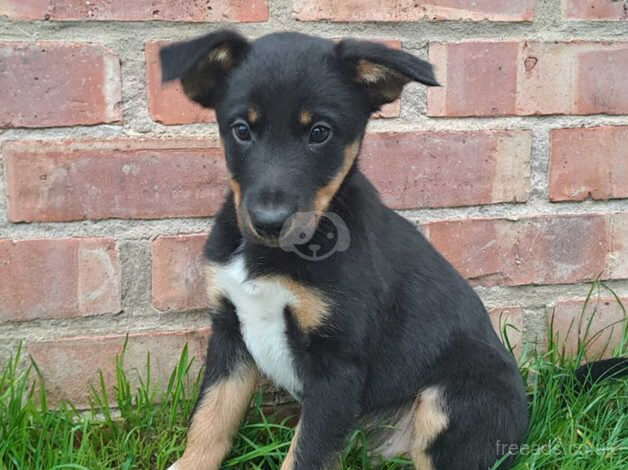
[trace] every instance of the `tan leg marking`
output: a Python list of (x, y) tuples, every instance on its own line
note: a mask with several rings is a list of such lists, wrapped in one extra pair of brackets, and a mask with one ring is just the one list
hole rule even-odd
[(215, 384), (206, 390), (194, 415), (188, 432), (186, 449), (183, 455), (173, 466), (178, 470), (217, 470), (230, 449), (232, 441), (247, 410), (250, 400), (255, 388), (257, 374), (254, 366), (242, 366), (240, 370), (236, 371), (231, 377)]
[(302, 126), (306, 127), (310, 125), (312, 121), (312, 115), (309, 111), (305, 110), (302, 110), (299, 115), (299, 121)]
[[(293, 470), (294, 466), (296, 462), (296, 450), (301, 431), (301, 422), (300, 420), (295, 429), (295, 433), (291, 441), (289, 449), (287, 454), (279, 470)], [(334, 460), (330, 464), (326, 465), (324, 470), (333, 470), (339, 467), (338, 457), (334, 457)]]
[(426, 452), (428, 448), (433, 442), (448, 426), (448, 418), (444, 411), (442, 393), (438, 387), (430, 387), (422, 391), (416, 402), (416, 408), (414, 412), (414, 423), (412, 441), (410, 453), (413, 462), (417, 470), (433, 470), (433, 465), (430, 457)]
[(320, 217), (325, 211), (329, 203), (340, 187), (352, 166), (358, 154), (360, 143), (359, 139), (344, 148), (344, 156), (343, 163), (337, 174), (333, 177), (329, 183), (319, 189), (315, 195), (313, 207), (316, 214)]
[(298, 441), (300, 434), (301, 422), (300, 420), (295, 429), (295, 433), (291, 441), (289, 449), (287, 454), (281, 466), (280, 470), (293, 470), (294, 465), (296, 461), (296, 449)]

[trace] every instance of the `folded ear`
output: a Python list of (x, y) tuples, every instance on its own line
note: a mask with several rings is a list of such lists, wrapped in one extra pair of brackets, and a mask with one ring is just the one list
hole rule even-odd
[(383, 104), (394, 101), (399, 97), (404, 86), (412, 80), (430, 86), (439, 86), (434, 76), (431, 64), (399, 49), (393, 49), (379, 43), (348, 39), (339, 42), (336, 46), (336, 53), (339, 58), (346, 63), (354, 81), (364, 87), (368, 95), (374, 110), (379, 109)]
[(162, 71), (162, 82), (180, 79), (185, 94), (192, 100), (197, 102), (206, 107), (214, 107), (221, 93), (229, 71), (242, 60), (249, 48), (249, 42), (237, 32), (228, 30), (221, 30), (189, 41), (177, 43), (163, 47), (160, 51), (160, 59)]

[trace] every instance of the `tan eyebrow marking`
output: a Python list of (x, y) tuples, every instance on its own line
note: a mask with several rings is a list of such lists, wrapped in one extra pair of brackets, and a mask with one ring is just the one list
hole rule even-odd
[(254, 124), (256, 123), (259, 118), (259, 114), (257, 110), (254, 106), (250, 106), (248, 109), (248, 119), (249, 123)]
[(312, 115), (309, 111), (305, 110), (302, 110), (299, 115), (299, 122), (304, 126), (308, 126), (311, 124), (312, 120)]

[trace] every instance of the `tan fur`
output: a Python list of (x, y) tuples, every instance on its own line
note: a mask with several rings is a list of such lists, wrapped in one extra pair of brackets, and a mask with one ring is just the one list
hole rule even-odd
[[(289, 449), (287, 454), (279, 470), (293, 470), (296, 462), (296, 450), (298, 442), (301, 432), (301, 422), (300, 420), (295, 429), (295, 433), (291, 441)], [(338, 459), (336, 459), (324, 467), (324, 470), (333, 470), (339, 467)]]
[(239, 208), (241, 200), (241, 191), (239, 183), (232, 177), (230, 177), (229, 181), (229, 185), (233, 193), (234, 197), (234, 202), (236, 209)]
[(299, 120), (300, 124), (304, 126), (308, 126), (311, 124), (312, 120), (312, 115), (309, 111), (305, 110), (302, 110), (299, 115)]
[(255, 124), (259, 118), (258, 110), (254, 107), (252, 106), (248, 108), (248, 120), (250, 124)]
[(375, 86), (381, 95), (387, 102), (391, 102), (399, 98), (404, 85), (410, 81), (406, 76), (384, 66), (364, 60), (360, 60), (356, 66), (356, 75), (355, 80), (359, 83)]
[(206, 292), (208, 303), (210, 308), (217, 308), (220, 306), (223, 295), (221, 291), (217, 288), (215, 282), (215, 278), (217, 267), (214, 263), (208, 262), (205, 266), (205, 276)]
[(307, 287), (299, 283), (287, 276), (276, 276), (272, 278), (277, 280), (282, 286), (291, 292), (295, 299), (294, 303), (290, 305), (294, 317), (302, 330), (307, 331), (319, 326), (327, 316), (329, 311), (329, 301), (316, 289)]
[(447, 427), (449, 421), (444, 409), (442, 394), (441, 390), (437, 387), (431, 387), (422, 391), (416, 402), (416, 408), (414, 412), (412, 442), (410, 452), (411, 457), (417, 470), (433, 470), (433, 465), (430, 457), (426, 452), (429, 447), (434, 441)]
[(194, 415), (188, 432), (187, 445), (184, 454), (175, 464), (176, 470), (217, 470), (230, 448), (232, 440), (236, 433), (243, 418), (255, 388), (257, 373), (253, 366), (241, 366), (231, 377), (215, 384), (205, 391), (204, 395)]
[(291, 441), (289, 449), (287, 454), (281, 466), (280, 470), (293, 470), (296, 460), (296, 449), (298, 441), (300, 434), (301, 422), (300, 420), (295, 429), (295, 433)]
[(385, 80), (389, 73), (387, 68), (383, 66), (370, 62), (366, 60), (360, 60), (356, 66), (356, 80), (363, 83), (372, 84)]
[(233, 194), (235, 207), (236, 209), (236, 219), (241, 233), (244, 233), (245, 229), (252, 233), (257, 238), (261, 240), (265, 240), (269, 246), (278, 246), (278, 241), (274, 240), (267, 240), (260, 236), (255, 229), (250, 218), (248, 211), (244, 210), (240, 210), (241, 200), (241, 188), (238, 182), (230, 175), (229, 184)]
[(226, 69), (230, 69), (232, 65), (232, 59), (231, 52), (228, 47), (224, 46), (216, 48), (212, 50), (208, 56), (208, 62), (215, 62), (221, 65)]
[(344, 148), (344, 158), (343, 163), (337, 174), (333, 177), (331, 181), (317, 191), (314, 200), (313, 209), (319, 217), (323, 214), (331, 200), (337, 192), (357, 157), (359, 149), (360, 141), (356, 139), (356, 141)]

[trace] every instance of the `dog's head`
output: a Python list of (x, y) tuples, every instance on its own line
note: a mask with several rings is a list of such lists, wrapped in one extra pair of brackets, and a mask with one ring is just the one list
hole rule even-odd
[(203, 37), (163, 48), (160, 55), (164, 81), (179, 79), (186, 96), (206, 107), (215, 109), (225, 153), (239, 223), (245, 237), (254, 242), (278, 246), (280, 236), (291, 237), (292, 229), (283, 225), (302, 218), (291, 216), (300, 212), (314, 214), (307, 224), (316, 225), (354, 164), (369, 116), (384, 104), (397, 99), (406, 83), (416, 81), (429, 85), (436, 85), (431, 66), (411, 54), (376, 43), (348, 39), (338, 42), (296, 33), (271, 34), (251, 42), (234, 31), (218, 31)]

